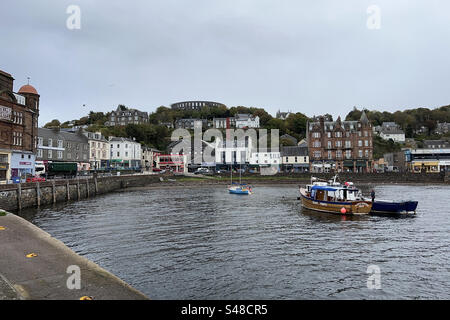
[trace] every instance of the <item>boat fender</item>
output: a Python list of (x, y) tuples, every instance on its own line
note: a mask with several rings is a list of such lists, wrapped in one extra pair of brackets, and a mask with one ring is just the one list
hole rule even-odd
[(342, 214), (345, 214), (347, 212), (345, 207), (342, 207), (340, 211), (341, 211)]

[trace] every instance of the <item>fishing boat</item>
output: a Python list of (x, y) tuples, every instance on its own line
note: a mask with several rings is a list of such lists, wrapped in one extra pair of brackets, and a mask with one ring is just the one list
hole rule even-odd
[(379, 200), (375, 200), (374, 199), (370, 214), (391, 214), (391, 215), (416, 213), (416, 210), (418, 205), (418, 201), (399, 201)]
[(311, 184), (306, 185), (306, 188), (300, 188), (300, 197), (302, 205), (304, 208), (316, 211), (338, 214), (345, 215), (365, 215), (370, 213), (372, 206), (372, 202), (364, 198), (360, 190), (356, 188), (350, 183), (342, 184), (336, 181), (337, 177), (336, 175), (330, 182), (321, 182), (312, 177)]

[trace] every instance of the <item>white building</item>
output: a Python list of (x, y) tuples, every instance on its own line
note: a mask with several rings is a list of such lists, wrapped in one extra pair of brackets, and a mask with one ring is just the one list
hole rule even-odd
[(156, 155), (160, 154), (160, 151), (157, 150), (152, 148), (144, 147), (142, 149), (142, 154), (141, 167), (142, 167), (144, 171), (152, 171), (156, 158), (155, 160)]
[(383, 122), (381, 127), (376, 127), (378, 128), (374, 130), (379, 130), (378, 133), (382, 139), (387, 140), (391, 139), (395, 142), (401, 143), (405, 143), (406, 139), (405, 138), (405, 134), (403, 130), (401, 130), (400, 126), (394, 122)]
[(236, 167), (238, 165), (244, 165), (249, 163), (252, 152), (253, 144), (252, 137), (246, 136), (241, 140), (236, 140), (227, 142), (220, 139), (216, 139), (215, 144), (215, 157), (216, 167), (219, 166), (232, 165)]
[(249, 163), (251, 164), (249, 165), (255, 165), (264, 166), (275, 165), (279, 166), (280, 165), (282, 161), (281, 157), (280, 152), (255, 152), (251, 154)]
[(88, 138), (89, 150), (89, 160), (91, 169), (97, 169), (104, 168), (108, 167), (110, 158), (110, 143), (103, 136), (100, 132), (90, 132), (84, 131), (83, 134)]
[(142, 152), (141, 144), (133, 140), (127, 138), (117, 137), (110, 137), (109, 141), (110, 145), (110, 162), (112, 167), (119, 168), (141, 168)]
[(260, 121), (259, 116), (255, 116), (248, 114), (236, 114), (235, 119), (235, 124), (236, 128), (259, 128), (260, 126)]

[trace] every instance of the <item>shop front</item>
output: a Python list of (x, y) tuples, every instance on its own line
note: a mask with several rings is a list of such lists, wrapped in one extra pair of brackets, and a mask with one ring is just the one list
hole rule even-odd
[(414, 173), (439, 173), (439, 161), (412, 161), (412, 168)]
[(11, 179), (16, 182), (25, 182), (27, 177), (34, 176), (35, 172), (35, 155), (30, 152), (24, 152), (18, 151), (20, 152), (13, 151), (11, 155)]

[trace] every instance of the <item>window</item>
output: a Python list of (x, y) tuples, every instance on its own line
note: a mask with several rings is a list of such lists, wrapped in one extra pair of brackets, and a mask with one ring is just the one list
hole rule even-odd
[(42, 158), (43, 154), (42, 149), (37, 149), (37, 156), (38, 158)]
[(369, 150), (365, 150), (365, 157), (368, 158), (369, 156)]
[(363, 144), (362, 140), (358, 140), (358, 145), (359, 147), (363, 146)]
[(62, 159), (63, 157), (63, 152), (61, 151), (57, 151), (57, 157), (58, 159)]
[(332, 146), (332, 142), (329, 140), (327, 143), (328, 148), (331, 148)]
[(335, 137), (342, 137), (342, 132), (338, 131), (336, 132), (335, 133)]
[(364, 131), (364, 136), (367, 137), (368, 135), (368, 131)]
[(295, 159), (296, 164), (298, 161), (296, 156)]
[(48, 158), (51, 159), (52, 157), (52, 150), (48, 150)]
[(313, 137), (314, 138), (320, 138), (320, 132), (314, 132), (312, 133)]
[(368, 147), (369, 145), (369, 141), (367, 140), (365, 140), (365, 146)]
[(120, 157), (120, 152), (117, 152), (117, 157)]
[(58, 148), (63, 148), (63, 141), (62, 140), (58, 140), (57, 142)]
[(362, 158), (363, 156), (363, 151), (362, 150), (358, 150), (358, 154), (359, 158)]
[(339, 140), (335, 142), (337, 148), (338, 147), (342, 147), (342, 141)]
[(314, 151), (314, 157), (316, 158), (320, 158), (321, 156), (321, 151)]
[(42, 137), (38, 137), (38, 146), (42, 146), (43, 144), (43, 138)]
[(351, 159), (352, 158), (352, 154), (351, 150), (346, 150), (345, 154), (346, 158), (347, 159)]
[(313, 140), (313, 147), (320, 147), (321, 146), (321, 142), (319, 140), (315, 140), (314, 142)]
[(125, 157), (128, 157), (128, 152), (126, 151), (125, 153)]
[(332, 159), (332, 152), (330, 151), (328, 151), (328, 159)]
[(336, 153), (336, 158), (341, 159), (342, 157), (342, 150), (337, 150)]
[(351, 141), (347, 140), (346, 142), (345, 140), (345, 147), (347, 148), (351, 148)]
[(53, 141), (50, 137), (48, 140), (48, 146), (51, 147), (53, 146)]
[(330, 138), (331, 138), (331, 132), (327, 132), (327, 137)]

